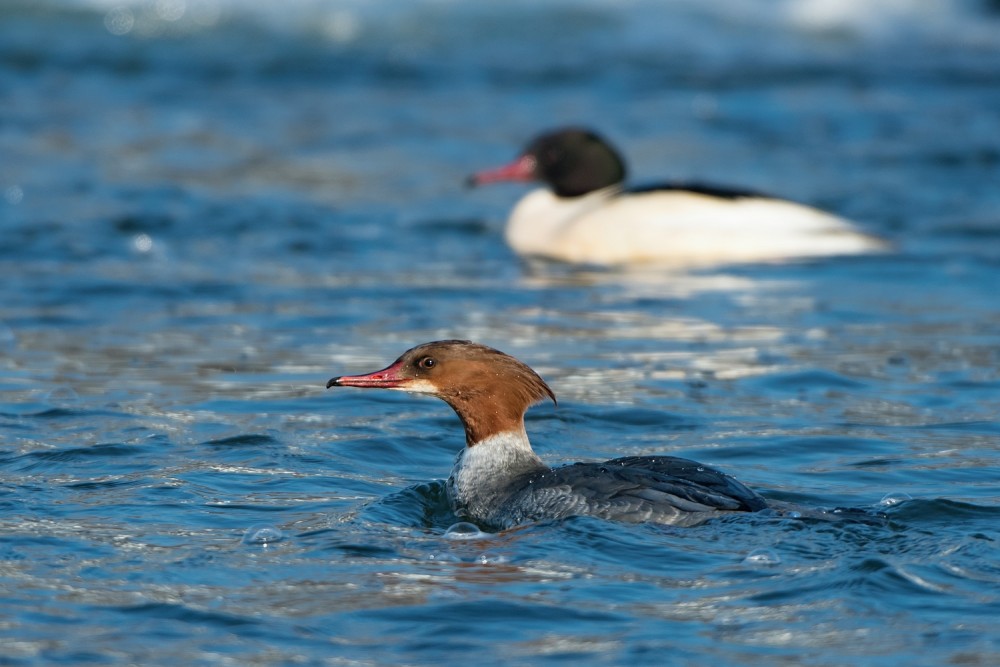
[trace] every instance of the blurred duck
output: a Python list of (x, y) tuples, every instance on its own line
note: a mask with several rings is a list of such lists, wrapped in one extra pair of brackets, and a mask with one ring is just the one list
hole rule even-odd
[(551, 131), (534, 139), (515, 161), (502, 167), (473, 174), (468, 183), (480, 185), (502, 181), (538, 181), (547, 186), (528, 193), (515, 205), (506, 227), (506, 241), (520, 255), (544, 257), (567, 262), (606, 265), (656, 263), (689, 267), (878, 252), (887, 248), (883, 241), (858, 230), (851, 222), (805, 205), (749, 191), (694, 184), (671, 184), (639, 189), (625, 188), (626, 168), (617, 151), (593, 131), (573, 128)]
[(463, 340), (446, 340), (427, 343), (410, 349), (385, 369), (366, 374), (331, 378), (327, 386), (393, 389), (436, 396), (452, 406), (465, 428), (466, 446), (458, 457), (447, 483), (448, 497), (456, 516), (487, 528), (504, 529), (530, 522), (584, 515), (629, 522), (650, 522), (689, 526), (729, 513), (760, 511), (768, 506), (763, 498), (728, 475), (691, 460), (666, 456), (631, 456), (598, 463), (579, 463), (557, 468), (547, 467), (533, 450), (525, 430), (524, 414), (531, 405), (546, 399), (556, 400), (552, 391), (537, 373), (520, 361), (493, 348)]

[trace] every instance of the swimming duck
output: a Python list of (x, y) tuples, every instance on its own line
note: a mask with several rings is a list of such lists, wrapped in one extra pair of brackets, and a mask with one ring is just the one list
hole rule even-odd
[(515, 358), (490, 347), (465, 340), (443, 340), (417, 345), (384, 369), (361, 375), (344, 375), (330, 379), (326, 387), (382, 388), (435, 396), (447, 402), (461, 419), (465, 433), (465, 446), (457, 458), (446, 486), (451, 506), (457, 517), (491, 529), (505, 529), (526, 523), (584, 515), (629, 522), (645, 522), (689, 526), (729, 513), (760, 511), (768, 506), (762, 497), (728, 475), (691, 460), (668, 456), (630, 456), (597, 463), (580, 463), (554, 468), (547, 466), (533, 450), (525, 430), (524, 415), (530, 406), (547, 398), (555, 402), (555, 394), (536, 372)]
[(887, 250), (886, 242), (858, 230), (852, 222), (809, 206), (747, 190), (692, 184), (668, 184), (644, 188), (625, 188), (626, 166), (616, 150), (598, 134), (587, 129), (567, 128), (546, 133), (534, 139), (514, 162), (500, 168), (478, 172), (468, 179), (473, 186), (505, 181), (539, 181), (546, 186), (526, 194), (515, 206), (508, 219), (505, 236), (510, 247), (520, 255), (545, 257), (566, 262), (602, 265), (653, 263), (690, 267), (867, 253)]

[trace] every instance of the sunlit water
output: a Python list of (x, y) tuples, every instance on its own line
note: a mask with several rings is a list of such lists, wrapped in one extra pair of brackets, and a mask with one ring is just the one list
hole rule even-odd
[[(52, 2), (5, 2), (0, 13), (0, 654), (2, 664), (474, 664), (993, 665), (1000, 662), (1000, 218), (1000, 21), (991, 3), (851, 2), (602, 2)], [(524, 188), (461, 189), (463, 175), (509, 159), (533, 132), (570, 122), (596, 126), (622, 146), (638, 180), (697, 178), (772, 191), (850, 216), (897, 246), (888, 256), (718, 269), (689, 274), (601, 271), (522, 262), (500, 241), (503, 217)], [(457, 420), (442, 402), (394, 393), (323, 389), (331, 375), (379, 369), (412, 344), (443, 337), (472, 337), (531, 363), (549, 381), (561, 402), (533, 409), (527, 424), (538, 452), (552, 464), (658, 452), (691, 457), (733, 473), (772, 500), (820, 508), (852, 507), (887, 516), (876, 522), (744, 515), (685, 529), (574, 519), (488, 535), (450, 515), (441, 484), (463, 439)]]

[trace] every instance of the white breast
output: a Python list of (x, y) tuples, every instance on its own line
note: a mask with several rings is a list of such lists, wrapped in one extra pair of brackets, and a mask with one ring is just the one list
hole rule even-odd
[(472, 446), (464, 448), (459, 454), (447, 483), (449, 498), (453, 508), (458, 515), (491, 524), (490, 518), (515, 489), (511, 488), (512, 481), (525, 474), (547, 469), (539, 457), (533, 452), (523, 427), (517, 431), (495, 434)]
[(543, 256), (569, 262), (609, 265), (648, 262), (684, 266), (701, 266), (725, 263), (771, 261), (808, 257), (877, 252), (886, 249), (885, 242), (862, 233), (846, 220), (791, 201), (754, 197), (729, 199), (683, 191), (659, 191), (618, 195), (612, 188), (576, 198), (559, 198), (544, 188), (529, 193), (517, 204), (507, 224), (506, 239), (518, 254)]

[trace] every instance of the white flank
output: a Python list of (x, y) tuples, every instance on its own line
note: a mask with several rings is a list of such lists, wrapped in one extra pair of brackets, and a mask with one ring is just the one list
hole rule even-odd
[(858, 231), (849, 221), (810, 207), (785, 200), (751, 197), (730, 199), (682, 191), (659, 191), (616, 196), (614, 188), (571, 199), (558, 198), (546, 189), (538, 189), (523, 197), (512, 212), (506, 231), (507, 242), (518, 254), (542, 256), (569, 262), (608, 265), (636, 263), (661, 263), (679, 266), (703, 266), (727, 263), (775, 261), (799, 258), (878, 252), (887, 249), (883, 241)]

